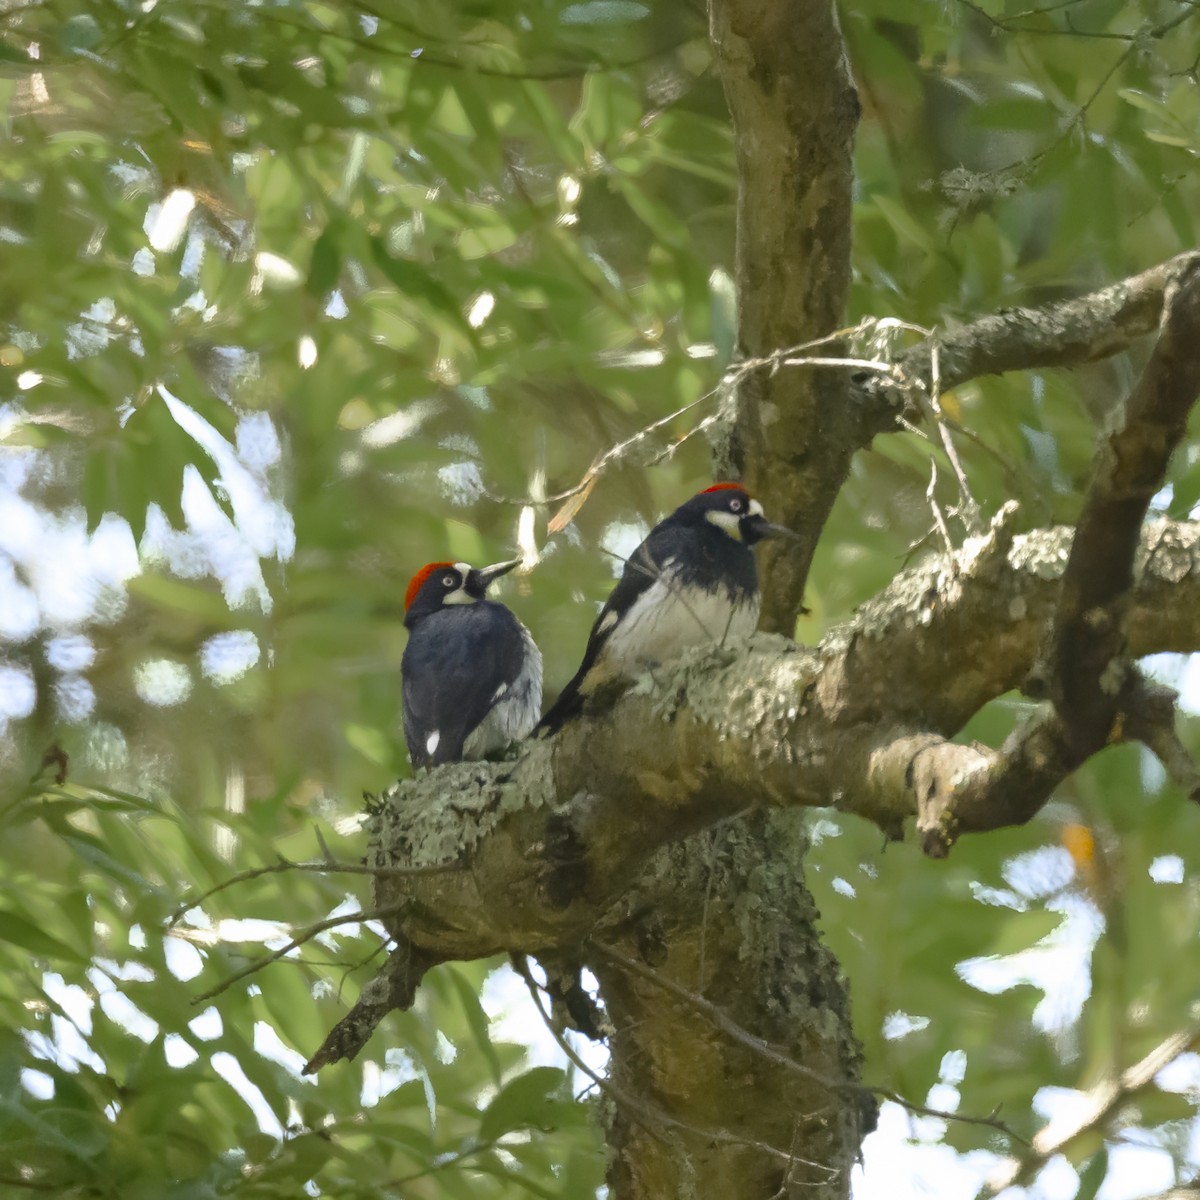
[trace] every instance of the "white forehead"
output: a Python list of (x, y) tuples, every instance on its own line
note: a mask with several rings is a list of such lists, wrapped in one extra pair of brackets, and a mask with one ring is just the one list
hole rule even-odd
[(453, 563), (454, 569), (460, 573), (465, 580), (467, 576), (472, 569), (469, 563), (462, 562)]
[(750, 499), (748, 507), (748, 513), (751, 515), (762, 516), (764, 512), (762, 505), (755, 499)]

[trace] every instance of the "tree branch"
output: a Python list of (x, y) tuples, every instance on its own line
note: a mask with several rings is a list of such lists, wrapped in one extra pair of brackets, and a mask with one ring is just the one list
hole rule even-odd
[[(981, 376), (1035, 368), (1075, 366), (1104, 359), (1129, 349), (1136, 341), (1158, 330), (1162, 317), (1165, 297), (1182, 277), (1194, 271), (1200, 262), (1200, 252), (1190, 250), (1148, 270), (1091, 293), (1041, 306), (1005, 309), (960, 326), (939, 331), (898, 355), (894, 364), (908, 376), (924, 381), (931, 379), (935, 346), (938, 354), (942, 389), (948, 390)], [(887, 390), (887, 379), (876, 375), (861, 375), (854, 380), (861, 404), (871, 408)]]
[[(985, 793), (965, 787), (976, 773), (990, 771), (999, 752), (947, 742), (980, 706), (1015, 686), (1034, 662), (1040, 632), (1052, 617), (1070, 545), (1070, 530), (1055, 529), (1013, 537), (1002, 518), (984, 538), (970, 539), (950, 568), (937, 559), (907, 572), (814, 650), (763, 634), (746, 643), (695, 652), (642, 678), (607, 712), (571, 726), (550, 742), (529, 743), (514, 763), (453, 765), (390, 789), (372, 820), (372, 844), (380, 865), (420, 865), (465, 859), (462, 872), (379, 880), (377, 902), (401, 910), (393, 926), (444, 957), (474, 958), (512, 949), (532, 951), (577, 947), (634, 880), (656, 848), (749, 807), (829, 805), (862, 815), (895, 834), (906, 817), (920, 811), (926, 833), (940, 809), (928, 806), (928, 784), (955, 798), (955, 832), (989, 829), (1028, 816), (982, 803)], [(1160, 521), (1144, 529), (1128, 633), (1131, 655), (1200, 648), (1200, 524)]]
[(397, 910), (389, 905), (369, 910), (329, 917), (313, 923), (303, 929), (285, 944), (267, 955), (254, 959), (244, 967), (222, 979), (219, 983), (194, 997), (191, 1004), (197, 1005), (222, 993), (234, 984), (286, 956), (321, 933), (333, 928), (354, 924), (362, 924), (374, 920), (380, 920), (397, 915)]
[(452, 863), (420, 868), (390, 867), (374, 867), (359, 863), (340, 862), (334, 859), (300, 862), (282, 858), (277, 862), (236, 873), (210, 888), (184, 901), (176, 910), (168, 922), (168, 929), (177, 924), (188, 911), (201, 905), (214, 896), (228, 889), (267, 875), (297, 871), (305, 873), (330, 874), (360, 874), (374, 876), (392, 873), (403, 875), (437, 873), (461, 869), (458, 864)]
[(1200, 770), (1179, 736), (1176, 726), (1178, 694), (1172, 689), (1163, 685), (1142, 680), (1126, 716), (1125, 731), (1128, 736), (1144, 743), (1157, 757), (1171, 779), (1192, 801), (1200, 803)]
[(380, 971), (364, 987), (349, 1013), (339, 1021), (316, 1052), (303, 1067), (303, 1074), (314, 1074), (324, 1066), (343, 1060), (353, 1060), (365, 1045), (382, 1019), (391, 1011), (409, 1009), (414, 1001), (416, 989), (425, 972), (445, 959), (415, 946), (401, 935)]
[(927, 853), (946, 853), (961, 822), (978, 829), (1026, 821), (1040, 809), (1058, 783), (1111, 740), (1121, 738), (1119, 720), (1142, 689), (1128, 657), (1128, 615), (1133, 597), (1135, 559), (1149, 502), (1163, 483), (1170, 458), (1185, 432), (1189, 412), (1200, 391), (1200, 260), (1199, 256), (1166, 287), (1161, 333), (1146, 368), (1126, 404), (1122, 423), (1101, 439), (1067, 564), (1047, 646), (1026, 683), (1029, 693), (1052, 700), (1054, 712), (1011, 735), (998, 754), (982, 754), (965, 764), (963, 748), (934, 752), (951, 760), (951, 771), (928, 769), (930, 756), (924, 755), (922, 784), (927, 797), (921, 819)]
[(1119, 1077), (1103, 1081), (1087, 1093), (1087, 1106), (1065, 1122), (1051, 1122), (1035, 1135), (1029, 1153), (1020, 1159), (1007, 1159), (999, 1165), (988, 1182), (988, 1195), (995, 1195), (1012, 1185), (1028, 1179), (1043, 1165), (1081, 1135), (1106, 1123), (1135, 1095), (1151, 1085), (1158, 1074), (1174, 1060), (1200, 1043), (1200, 1024), (1195, 1023), (1167, 1037), (1140, 1061), (1122, 1072)]
[[(1102, 442), (1077, 535), (1059, 529), (1013, 538), (1011, 506), (945, 566), (939, 560), (905, 574), (813, 652), (770, 637), (697, 651), (640, 679), (609, 713), (570, 727), (552, 741), (530, 744), (514, 764), (458, 764), (392, 788), (372, 817), (379, 904), (414, 968), (393, 963), (314, 1057), (309, 1069), (357, 1051), (389, 1007), (411, 1003), (416, 981), (432, 962), (511, 950), (544, 951), (577, 947), (638, 877), (657, 848), (750, 807), (828, 804), (866, 816), (893, 834), (914, 811), (929, 853), (944, 853), (960, 833), (1029, 820), (1060, 780), (1117, 734), (1116, 717), (1128, 709), (1142, 735), (1168, 745), (1127, 657), (1157, 650), (1200, 648), (1200, 525), (1143, 521), (1200, 386), (1200, 366), (1191, 350), (1200, 339), (1200, 255), (1163, 284), (1163, 331), (1120, 426)], [(1054, 619), (1041, 670), (1056, 712), (1014, 735), (999, 751), (946, 741), (978, 707), (1014, 685), (1034, 664), (1039, 633)], [(394, 869), (441, 867), (466, 859), (463, 871), (395, 877)], [(1141, 555), (1141, 578), (1135, 582), (1135, 550)]]

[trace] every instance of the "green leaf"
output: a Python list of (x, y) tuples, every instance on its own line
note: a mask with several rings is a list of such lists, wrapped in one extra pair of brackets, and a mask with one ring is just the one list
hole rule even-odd
[(452, 967), (447, 967), (443, 973), (450, 981), (459, 998), (463, 1011), (476, 1043), (490, 1070), (494, 1083), (499, 1085), (502, 1077), (502, 1067), (497, 1052), (491, 1041), (489, 1018), (482, 1007), (477, 989)]
[(0, 940), (20, 947), (35, 955), (55, 961), (62, 960), (79, 963), (87, 962), (86, 957), (61, 940), (21, 915), (11, 910), (0, 910)]
[(565, 1077), (562, 1069), (551, 1067), (535, 1067), (506, 1084), (490, 1103), (482, 1116), (480, 1126), (480, 1139), (490, 1141), (511, 1130), (533, 1127), (540, 1128), (551, 1126), (557, 1109), (561, 1107), (563, 1100), (553, 1094), (561, 1090)]
[(877, 194), (872, 197), (873, 204), (881, 212), (898, 236), (925, 251), (931, 251), (933, 247), (932, 239), (928, 231), (920, 225), (903, 205), (889, 196), (882, 194)]
[(70, 51), (90, 50), (96, 46), (102, 37), (101, 29), (96, 19), (88, 13), (71, 16), (62, 26), (60, 36), (63, 47)]
[(455, 324), (465, 331), (471, 332), (462, 314), (460, 305), (449, 291), (425, 268), (410, 260), (398, 260), (391, 257), (383, 238), (374, 235), (370, 240), (373, 259), (388, 280), (409, 300), (428, 302), (440, 313), (451, 318)]
[(323, 297), (333, 290), (337, 283), (340, 272), (342, 259), (341, 232), (338, 223), (331, 221), (325, 228), (314, 244), (306, 286), (309, 294), (319, 298)]

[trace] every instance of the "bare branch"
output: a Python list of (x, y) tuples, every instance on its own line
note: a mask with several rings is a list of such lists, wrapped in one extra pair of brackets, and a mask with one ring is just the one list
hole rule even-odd
[(942, 386), (940, 367), (940, 349), (935, 343), (931, 349), (931, 373), (928, 395), (930, 408), (944, 449), (958, 483), (962, 516), (967, 532), (972, 535), (983, 533), (983, 522), (979, 507), (973, 495), (965, 472), (959, 459), (941, 402)]
[(936, 459), (931, 459), (930, 481), (927, 488), (926, 495), (934, 521), (934, 525), (940, 536), (943, 550), (949, 563), (953, 564), (954, 545), (950, 532), (936, 495), (937, 477), (937, 466)]
[[(895, 364), (907, 376), (923, 380), (931, 378), (933, 351), (937, 344), (942, 389), (950, 390), (980, 376), (1036, 368), (1074, 366), (1107, 358), (1130, 348), (1136, 341), (1158, 330), (1168, 289), (1200, 263), (1200, 253), (1191, 250), (1139, 274), (1086, 295), (1033, 308), (1014, 307), (935, 334), (900, 354)], [(881, 380), (863, 377), (855, 381), (866, 403), (881, 391)]]
[(1200, 769), (1181, 739), (1176, 726), (1178, 694), (1171, 688), (1141, 679), (1126, 706), (1124, 734), (1128, 737), (1141, 741), (1157, 756), (1168, 775), (1192, 801), (1200, 803)]
[(296, 871), (323, 874), (360, 874), (375, 877), (425, 875), (440, 874), (463, 869), (461, 863), (455, 862), (414, 867), (408, 866), (373, 866), (365, 864), (340, 862), (332, 859), (319, 861), (299, 862), (281, 859), (276, 863), (242, 871), (181, 904), (169, 920), (168, 929), (177, 924), (187, 912), (227, 889), (266, 875)]
[(1200, 1023), (1194, 1023), (1165, 1039), (1136, 1064), (1125, 1070), (1118, 1078), (1106, 1080), (1089, 1091), (1086, 1107), (1073, 1112), (1068, 1122), (1051, 1122), (1035, 1135), (1030, 1152), (1020, 1160), (1010, 1159), (1000, 1164), (988, 1182), (988, 1194), (995, 1195), (1012, 1185), (1029, 1178), (1052, 1157), (1063, 1150), (1082, 1134), (1105, 1125), (1135, 1095), (1151, 1085), (1158, 1073), (1181, 1055), (1200, 1044)]
[[(935, 801), (990, 769), (998, 752), (947, 741), (983, 703), (1015, 687), (1034, 661), (1040, 632), (1054, 613), (1072, 531), (1057, 528), (1014, 537), (1007, 507), (986, 537), (969, 539), (950, 567), (938, 556), (905, 573), (814, 650), (765, 634), (735, 646), (697, 651), (642, 678), (607, 712), (582, 720), (552, 741), (529, 743), (515, 762), (453, 764), (389, 790), (371, 816), (374, 850), (415, 866), (442, 865), (449, 848), (462, 857), (462, 870), (429, 874), (404, 869), (379, 875), (377, 894), (391, 934), (422, 958), (409, 976), (365, 996), (312, 1060), (311, 1069), (357, 1052), (390, 1004), (403, 1000), (427, 965), (448, 959), (484, 957), (504, 950), (575, 952), (660, 846), (717, 821), (762, 806), (831, 806), (866, 817), (897, 836), (906, 817), (920, 811), (923, 830), (936, 821)], [(1130, 655), (1200, 649), (1200, 524), (1155, 521), (1143, 530), (1129, 630)], [(967, 805), (958, 811), (955, 833), (995, 828), (1004, 814)]]
[[(745, 379), (764, 369), (774, 373), (783, 367), (826, 368), (886, 377), (893, 387), (907, 390), (915, 386), (897, 367), (882, 359), (805, 353), (823, 347), (839, 345), (843, 340), (877, 330), (883, 322), (869, 317), (856, 325), (794, 345), (776, 349), (759, 356), (739, 359), (728, 367), (718, 384), (694, 400), (651, 422), (606, 450), (595, 459), (576, 484), (548, 496), (508, 496), (489, 491), (484, 492), (492, 502), (523, 506), (563, 503), (548, 523), (548, 533), (560, 532), (578, 514), (601, 476), (610, 468), (628, 459), (643, 448), (644, 443), (679, 419), (710, 402), (736, 390)], [(712, 413), (649, 459), (651, 466), (670, 457), (683, 442), (714, 423), (719, 416)], [(901, 327), (928, 334), (922, 327), (887, 319), (888, 327)]]
[[(1027, 821), (1041, 808), (1059, 782), (1110, 741), (1120, 738), (1119, 715), (1128, 710), (1137, 679), (1129, 660), (1128, 616), (1133, 600), (1135, 559), (1149, 502), (1162, 484), (1171, 455), (1185, 432), (1189, 412), (1200, 391), (1200, 265), (1200, 256), (1166, 286), (1162, 331), (1147, 366), (1125, 406), (1124, 421), (1101, 440), (1064, 575), (1049, 642), (1027, 682), (1028, 692), (1051, 699), (1055, 711), (1011, 735), (998, 754), (979, 757), (965, 774), (956, 761), (954, 775), (936, 772), (925, 782), (928, 798), (920, 823), (928, 853), (945, 854), (961, 821), (975, 830)], [(958, 759), (961, 754), (942, 749), (936, 757)]]
[(426, 972), (444, 959), (435, 954), (416, 947), (406, 937), (398, 936), (396, 948), (392, 950), (382, 968), (362, 989), (358, 999), (348, 1014), (341, 1019), (303, 1069), (303, 1074), (313, 1074), (323, 1067), (342, 1060), (353, 1060), (366, 1044), (383, 1018), (395, 1010), (407, 1010), (412, 1005), (417, 987)]
[(323, 919), (306, 927), (285, 945), (270, 953), (252, 961), (244, 968), (228, 976), (216, 985), (193, 998), (192, 1004), (197, 1005), (222, 993), (234, 984), (284, 957), (328, 929), (346, 925), (363, 923), (374, 920), (381, 920), (398, 915), (398, 906), (388, 905), (372, 909)]
[[(940, 557), (907, 572), (814, 650), (766, 634), (731, 646), (696, 651), (643, 677), (606, 712), (595, 713), (549, 740), (527, 744), (515, 762), (451, 764), (422, 780), (402, 782), (385, 794), (371, 833), (376, 847), (414, 865), (442, 861), (449, 845), (465, 857), (463, 872), (379, 880), (378, 900), (407, 906), (398, 927), (418, 944), (449, 957), (472, 958), (510, 950), (573, 949), (590, 936), (598, 919), (628, 887), (657, 848), (749, 807), (832, 805), (872, 820), (897, 835), (907, 817), (921, 810), (922, 831), (937, 825), (938, 799), (955, 797), (956, 833), (987, 829), (1028, 816), (1022, 809), (962, 802), (976, 776), (989, 777), (998, 752), (948, 741), (985, 702), (1017, 686), (1034, 661), (1040, 634), (1053, 615), (1070, 544), (1069, 530), (1051, 530), (1013, 537), (1008, 509), (986, 538), (967, 539), (951, 570)], [(1131, 655), (1200, 648), (1200, 523), (1152, 522), (1142, 533), (1139, 576), (1129, 627)]]

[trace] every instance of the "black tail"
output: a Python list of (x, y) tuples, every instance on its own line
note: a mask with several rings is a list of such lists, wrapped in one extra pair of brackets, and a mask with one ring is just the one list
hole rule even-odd
[(583, 710), (584, 698), (579, 690), (584, 674), (582, 669), (563, 689), (553, 705), (542, 717), (534, 731), (534, 736), (549, 737), (557, 733), (565, 723), (580, 716)]

